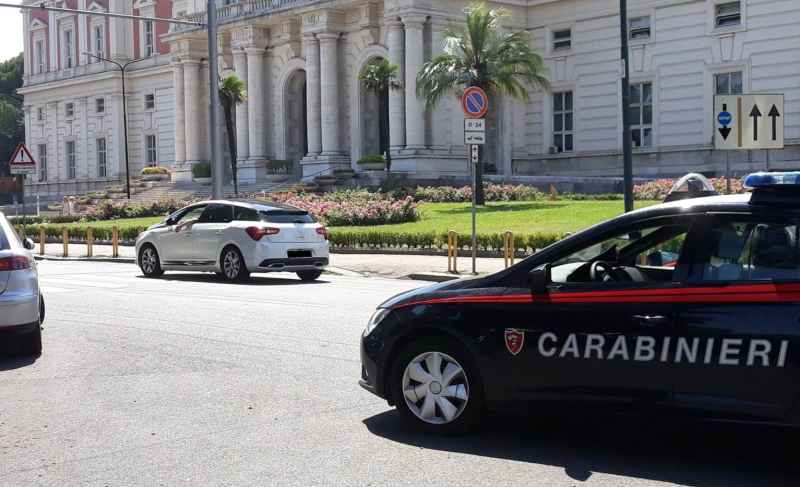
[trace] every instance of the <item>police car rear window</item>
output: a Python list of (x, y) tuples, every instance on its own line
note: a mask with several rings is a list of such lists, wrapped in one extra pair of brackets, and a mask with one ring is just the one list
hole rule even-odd
[(744, 222), (719, 222), (712, 231), (711, 245), (712, 249), (710, 256), (704, 267), (703, 281), (752, 281), (775, 280), (800, 280), (800, 226), (792, 224)]
[(263, 221), (268, 223), (285, 224), (298, 223), (307, 224), (316, 222), (314, 218), (307, 212), (303, 211), (281, 210), (273, 210), (271, 211), (261, 211), (260, 213)]

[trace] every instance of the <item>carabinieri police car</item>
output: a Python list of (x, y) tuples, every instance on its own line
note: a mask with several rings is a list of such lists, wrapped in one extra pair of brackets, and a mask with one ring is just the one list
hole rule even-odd
[[(504, 271), (482, 278), (453, 281), (401, 294), (382, 304), (371, 318), (361, 340), (362, 387), (389, 401), (406, 419), (428, 431), (450, 432), (463, 430), (476, 423), (485, 408), (571, 406), (593, 411), (609, 406), (616, 411), (675, 413), (714, 419), (796, 424), (800, 421), (800, 173), (756, 173), (745, 178), (749, 194), (687, 198), (672, 194), (674, 201), (631, 212), (560, 241)], [(700, 186), (699, 195), (712, 190)]]

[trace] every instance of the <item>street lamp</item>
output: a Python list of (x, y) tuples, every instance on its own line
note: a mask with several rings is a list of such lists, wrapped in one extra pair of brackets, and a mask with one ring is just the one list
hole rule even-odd
[(142, 61), (149, 58), (142, 58), (130, 60), (122, 63), (90, 53), (84, 52), (83, 54), (90, 57), (103, 61), (111, 63), (118, 67), (121, 73), (122, 87), (123, 119), (124, 159), (125, 157), (126, 187), (126, 192), (127, 198), (129, 201), (131, 197), (130, 182), (130, 174), (128, 156), (127, 112), (126, 102), (125, 79), (125, 73), (127, 68), (131, 65), (137, 62)]

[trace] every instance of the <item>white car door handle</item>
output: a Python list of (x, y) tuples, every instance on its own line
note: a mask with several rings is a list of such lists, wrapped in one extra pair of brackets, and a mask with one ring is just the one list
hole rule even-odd
[(223, 235), (224, 231), (222, 230), (218, 230), (217, 232), (216, 230), (216, 235)]

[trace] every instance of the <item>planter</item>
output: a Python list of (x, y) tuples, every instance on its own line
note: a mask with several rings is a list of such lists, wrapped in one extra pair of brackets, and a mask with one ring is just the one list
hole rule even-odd
[(386, 162), (374, 162), (361, 162), (357, 164), (362, 170), (367, 171), (385, 171), (386, 167)]
[(149, 175), (144, 175), (139, 178), (143, 181), (167, 181), (171, 180), (171, 175), (169, 174), (147, 174)]
[(209, 178), (193, 178), (193, 182), (203, 185), (210, 185), (212, 181), (212, 178), (208, 177)]
[(322, 177), (318, 177), (314, 179), (314, 182), (321, 187), (325, 187), (325, 188), (334, 186), (337, 182), (336, 178), (328, 176), (324, 176)]
[(287, 174), (269, 174), (265, 175), (265, 181), (270, 182), (284, 182), (289, 180), (290, 176)]

